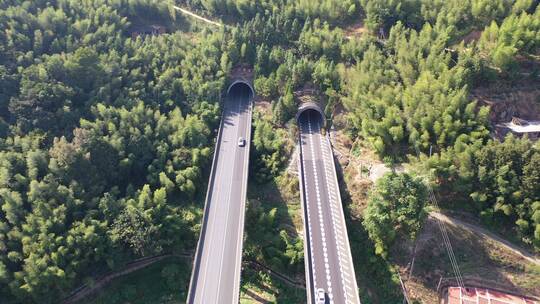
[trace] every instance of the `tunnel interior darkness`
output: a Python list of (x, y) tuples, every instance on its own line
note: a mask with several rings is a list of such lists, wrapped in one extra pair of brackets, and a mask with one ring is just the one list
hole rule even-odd
[(241, 81), (237, 81), (237, 82), (232, 83), (227, 92), (227, 96), (249, 96), (250, 100), (254, 96), (254, 92), (251, 86), (245, 82)]
[(301, 108), (297, 114), (297, 122), (299, 123), (307, 120), (308, 116), (310, 116), (313, 123), (316, 119), (323, 127), (325, 123), (324, 115), (321, 109), (316, 106), (308, 106), (304, 108)]

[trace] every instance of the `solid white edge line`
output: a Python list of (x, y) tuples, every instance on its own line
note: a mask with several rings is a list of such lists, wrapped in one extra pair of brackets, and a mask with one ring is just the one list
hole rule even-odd
[[(301, 205), (302, 211), (305, 216), (302, 217), (305, 228), (307, 225), (308, 233), (308, 238), (304, 237), (304, 252), (309, 253), (309, 257), (304, 259), (306, 279), (307, 300), (310, 304), (313, 302), (312, 295), (315, 291), (310, 289), (316, 288), (316, 275), (314, 266), (312, 229), (311, 228), (310, 218), (308, 205), (307, 186), (306, 176), (307, 177), (303, 148), (303, 132), (302, 125), (300, 122), (299, 127), (299, 147), (298, 152), (300, 161), (298, 162), (300, 183), (299, 183), (301, 194)], [(313, 287), (311, 284), (310, 275), (313, 282)], [(309, 258), (311, 258), (312, 264), (310, 265)]]
[[(343, 225), (347, 233), (345, 233), (346, 245), (348, 252), (349, 261), (348, 262), (351, 268), (350, 272), (352, 276), (352, 282), (354, 289), (354, 303), (361, 303), (358, 292), (358, 288), (355, 275), (354, 264), (352, 258), (352, 252), (350, 248), (350, 242), (348, 237), (348, 233), (346, 229), (346, 225), (344, 213), (343, 209), (343, 205), (340, 191), (337, 191), (337, 194), (341, 207), (339, 208), (343, 222)], [(328, 133), (326, 136), (326, 141), (330, 150), (332, 151), (332, 155), (331, 159), (334, 169), (334, 181), (339, 190), (339, 185), (337, 176), (336, 167), (335, 161), (333, 155), (333, 150)]]
[[(210, 175), (208, 179), (208, 185), (206, 191), (206, 196), (204, 200), (203, 216), (201, 220), (201, 230), (199, 233), (199, 239), (197, 242), (197, 246), (195, 250), (195, 254), (193, 259), (193, 263), (191, 271), (191, 276), (189, 282), (189, 286), (187, 299), (186, 303), (195, 303), (196, 292), (194, 295), (193, 287), (193, 280), (195, 276), (195, 268), (198, 263), (199, 267), (201, 262), (199, 259), (202, 258), (204, 251), (204, 247), (202, 253), (200, 250), (201, 240), (206, 237), (207, 228), (207, 224), (210, 219), (206, 217), (210, 211), (211, 207), (209, 204), (208, 198), (211, 194), (212, 186), (215, 182), (216, 178), (215, 174), (216, 174), (217, 169), (214, 167), (219, 158), (219, 152), (221, 148), (221, 143), (223, 135), (223, 128), (225, 117), (224, 113), (222, 113), (219, 123), (218, 133), (214, 150), (214, 155), (212, 161), (212, 166), (210, 170)], [(191, 300), (192, 295), (194, 297), (193, 302)], [(200, 274), (200, 266), (198, 273)], [(221, 103), (221, 96), (220, 101)]]
[[(253, 101), (256, 96), (252, 95), (250, 100), (248, 96), (248, 117), (246, 127), (246, 143), (244, 159), (245, 167), (244, 166), (243, 178), (240, 207), (241, 208), (239, 222), (239, 236), (237, 242), (237, 256), (235, 262), (235, 283), (234, 288), (233, 295), (237, 295), (237, 299), (233, 299), (233, 303), (238, 303), (240, 295), (241, 275), (241, 263), (243, 255), (242, 253), (244, 233), (245, 216), (247, 197), (247, 181), (249, 173), (249, 162), (251, 139), (252, 114), (253, 112)], [(240, 263), (240, 267), (238, 267), (238, 263)]]
[[(322, 136), (320, 136), (319, 139), (321, 146), (321, 150), (325, 151), (323, 159), (323, 164), (325, 173), (325, 177), (327, 189), (329, 194), (332, 193), (331, 187), (330, 185), (331, 181), (328, 174), (329, 166), (327, 162), (328, 155), (326, 146), (323, 141)], [(340, 276), (342, 284), (343, 293), (345, 302), (349, 302), (348, 295), (344, 282), (344, 275), (343, 266), (344, 262), (342, 258), (343, 253), (339, 246), (336, 248), (337, 252), (338, 261), (338, 266), (340, 270)], [(337, 244), (337, 236), (342, 234), (339, 224), (336, 223), (336, 215), (332, 206), (329, 206), (331, 211), (332, 224), (334, 231), (334, 235)], [(329, 198), (331, 205), (334, 205), (335, 198), (329, 196)]]
[[(223, 242), (221, 250), (219, 265), (219, 269), (217, 289), (216, 295), (218, 300), (220, 296), (222, 273), (225, 252), (227, 245), (227, 233), (229, 221), (229, 217), (231, 204), (231, 198), (233, 194), (234, 180), (234, 173), (235, 169), (238, 146), (234, 144), (234, 138), (238, 138), (240, 128), (238, 127), (235, 134), (236, 135), (231, 142), (234, 148), (232, 169), (230, 182), (229, 184), (226, 201), (226, 205), (225, 226), (223, 232)], [(241, 118), (238, 114), (238, 126), (240, 125)], [(240, 110), (240, 105), (238, 107)]]
[[(308, 116), (309, 137), (312, 155), (313, 161), (313, 166), (315, 186), (317, 194), (317, 204), (319, 216), (319, 223), (321, 231), (321, 237), (323, 249), (327, 247), (326, 242), (326, 235), (324, 231), (324, 221), (322, 213), (322, 203), (320, 197), (320, 191), (318, 178), (317, 167), (315, 163), (315, 154), (313, 134), (313, 129), (311, 123), (311, 116)], [(330, 297), (330, 302), (332, 302), (333, 296), (332, 289), (331, 274), (328, 263), (328, 259), (329, 258), (325, 257), (325, 268), (328, 291), (327, 289), (329, 299)], [(320, 134), (320, 129), (318, 131)], [(324, 164), (324, 158), (323, 161)]]

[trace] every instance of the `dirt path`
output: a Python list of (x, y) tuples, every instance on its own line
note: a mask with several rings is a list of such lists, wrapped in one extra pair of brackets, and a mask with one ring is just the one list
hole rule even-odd
[(449, 224), (462, 227), (482, 236), (483, 238), (490, 239), (498, 243), (502, 246), (511, 251), (519, 255), (525, 259), (540, 266), (540, 260), (538, 257), (524, 249), (500, 237), (484, 228), (475, 225), (458, 219), (449, 217), (446, 215), (436, 212), (430, 212), (430, 216)]
[(71, 295), (64, 299), (63, 304), (70, 304), (77, 303), (81, 301), (85, 298), (99, 291), (105, 287), (111, 282), (115, 279), (123, 276), (148, 266), (154, 263), (162, 260), (173, 255), (161, 255), (163, 256), (148, 257), (139, 259), (127, 264), (125, 268), (116, 272), (110, 273), (96, 279), (93, 284), (85, 284), (75, 290)]
[(223, 24), (213, 21), (196, 14), (189, 11), (185, 9), (181, 8), (177, 6), (173, 6), (174, 8), (175, 9), (185, 14), (200, 20), (209, 24), (221, 27), (223, 26)]

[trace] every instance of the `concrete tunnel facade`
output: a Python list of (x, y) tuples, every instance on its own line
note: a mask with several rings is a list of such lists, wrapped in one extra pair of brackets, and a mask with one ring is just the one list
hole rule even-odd
[(227, 95), (228, 97), (230, 93), (233, 88), (240, 86), (247, 86), (249, 89), (251, 93), (251, 96), (249, 97), (254, 98), (255, 96), (255, 91), (251, 83), (250, 82), (243, 79), (237, 79), (231, 83), (227, 90)]
[[(298, 123), (300, 116), (310, 110), (319, 113), (323, 126), (327, 125), (326, 124), (326, 118), (324, 112), (319, 104), (314, 102), (305, 102), (307, 103), (302, 103), (299, 107), (295, 118)], [(245, 79), (241, 78), (233, 81), (229, 86), (227, 90), (227, 97), (234, 88), (238, 88), (238, 86), (245, 86), (250, 89), (251, 98), (255, 98), (255, 91), (251, 82)]]
[(319, 113), (320, 114), (320, 118), (324, 127), (326, 125), (326, 121), (324, 112), (320, 106), (320, 105), (314, 102), (308, 102), (301, 104), (298, 109), (296, 116), (296, 120), (298, 123), (299, 118), (305, 113), (309, 111), (314, 111)]

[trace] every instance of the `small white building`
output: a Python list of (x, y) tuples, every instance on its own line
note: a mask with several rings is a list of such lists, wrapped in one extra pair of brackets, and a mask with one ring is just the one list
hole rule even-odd
[(506, 123), (501, 123), (496, 125), (496, 136), (502, 139), (510, 132), (518, 137), (522, 137), (527, 135), (529, 139), (534, 140), (538, 140), (540, 137), (540, 121), (528, 121), (517, 117), (513, 117), (511, 121)]

